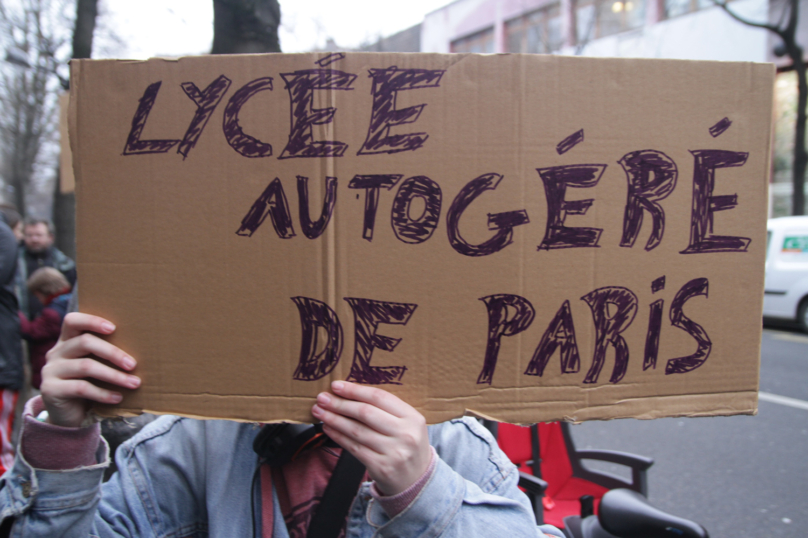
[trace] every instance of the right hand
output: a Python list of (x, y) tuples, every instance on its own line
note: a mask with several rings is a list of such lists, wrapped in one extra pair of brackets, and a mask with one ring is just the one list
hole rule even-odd
[(117, 404), (122, 400), (122, 393), (101, 388), (90, 382), (90, 379), (133, 390), (140, 386), (140, 378), (107, 365), (96, 359), (102, 359), (126, 371), (134, 370), (136, 363), (132, 357), (117, 347), (93, 334), (109, 335), (115, 331), (115, 326), (101, 317), (79, 313), (70, 313), (65, 317), (60, 338), (57, 343), (47, 354), (47, 362), (42, 371), (41, 391), (44, 404), (49, 416), (48, 423), (68, 427), (80, 427), (85, 419), (90, 403)]

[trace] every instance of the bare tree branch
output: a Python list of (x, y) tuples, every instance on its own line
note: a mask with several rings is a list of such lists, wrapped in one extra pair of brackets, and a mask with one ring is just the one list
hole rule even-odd
[(739, 22), (748, 26), (760, 28), (768, 30), (776, 34), (782, 38), (784, 35), (783, 29), (769, 23), (758, 22), (749, 20), (742, 17), (729, 8), (726, 1), (712, 0), (715, 4), (723, 9), (726, 13)]
[[(797, 77), (798, 93), (792, 166), (792, 215), (805, 215), (805, 175), (808, 168), (808, 152), (806, 148), (806, 125), (808, 118), (806, 111), (808, 104), (808, 83), (803, 53), (803, 49), (797, 41), (797, 25), (799, 17), (799, 0), (787, 0), (778, 25), (751, 21), (741, 17), (727, 7), (727, 1), (712, 0), (715, 4), (719, 6), (732, 17), (736, 20), (748, 26), (767, 29), (780, 37), (792, 62), (792, 67)], [(786, 19), (786, 9), (788, 13), (786, 27), (781, 26)]]
[(0, 65), (0, 148), (2, 179), (11, 198), (22, 214), (29, 214), (32, 209), (39, 216), (48, 217), (50, 211), (49, 202), (51, 191), (47, 186), (53, 179), (54, 160), (58, 152), (56, 146), (59, 86), (58, 81), (59, 55), (64, 53), (69, 33), (65, 8), (70, 5), (70, 0), (20, 0), (11, 4), (0, 1), (0, 43), (5, 52), (14, 51), (13, 64), (6, 62)]

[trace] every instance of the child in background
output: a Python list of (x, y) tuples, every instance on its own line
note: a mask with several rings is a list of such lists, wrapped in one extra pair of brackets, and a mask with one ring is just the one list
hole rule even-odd
[(39, 390), (41, 382), (41, 371), (46, 362), (46, 354), (57, 342), (61, 332), (62, 323), (67, 311), (68, 304), (71, 297), (71, 288), (68, 282), (61, 272), (51, 267), (44, 267), (35, 271), (28, 279), (27, 286), (30, 292), (34, 294), (44, 306), (43, 310), (31, 321), (20, 311), (21, 336), (29, 342), (29, 351), (32, 369), (32, 386)]

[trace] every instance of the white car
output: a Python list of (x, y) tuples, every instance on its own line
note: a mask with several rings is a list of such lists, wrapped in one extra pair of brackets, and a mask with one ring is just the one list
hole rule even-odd
[(808, 216), (795, 216), (767, 220), (768, 233), (765, 275), (765, 291), (763, 309), (764, 317), (777, 318), (795, 321), (808, 333)]

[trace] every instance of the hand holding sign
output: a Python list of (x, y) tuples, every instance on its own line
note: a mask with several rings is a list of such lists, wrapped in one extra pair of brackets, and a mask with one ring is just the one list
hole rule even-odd
[(59, 342), (47, 353), (47, 363), (43, 369), (41, 389), (44, 403), (49, 415), (48, 421), (53, 424), (66, 427), (79, 427), (85, 419), (89, 401), (107, 404), (118, 404), (123, 397), (120, 393), (98, 387), (88, 380), (92, 379), (131, 389), (139, 388), (141, 381), (139, 377), (122, 372), (97, 360), (102, 359), (127, 371), (132, 370), (136, 364), (133, 358), (117, 347), (91, 333), (109, 335), (115, 331), (115, 326), (104, 318), (80, 313), (70, 313), (65, 317)]
[(432, 456), (425, 419), (418, 411), (395, 396), (383, 390), (346, 382), (337, 381), (331, 384), (335, 394), (322, 393), (317, 396), (317, 403), (312, 409), (312, 414), (324, 423), (323, 430), (335, 441), (350, 452), (366, 466), (370, 476), (376, 483), (378, 489), (385, 495), (395, 495), (405, 490), (419, 479), (430, 465)]

